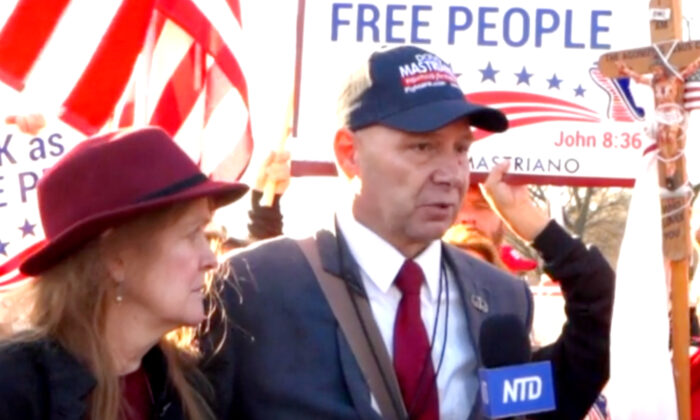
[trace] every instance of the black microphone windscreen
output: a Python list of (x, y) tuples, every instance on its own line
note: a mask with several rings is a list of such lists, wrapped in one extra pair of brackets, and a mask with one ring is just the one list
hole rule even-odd
[(523, 324), (517, 316), (512, 314), (499, 314), (487, 318), (483, 323), (480, 330), (480, 343), (479, 348), (483, 364), (487, 368), (493, 368), (526, 363), (530, 361), (531, 353), (529, 338)]

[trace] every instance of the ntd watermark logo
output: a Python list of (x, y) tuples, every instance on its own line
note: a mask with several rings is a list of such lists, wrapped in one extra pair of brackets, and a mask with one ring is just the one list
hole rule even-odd
[(505, 380), (503, 394), (503, 404), (506, 404), (510, 402), (527, 401), (531, 401), (539, 399), (542, 394), (542, 379), (538, 376), (530, 376), (528, 377), (518, 378), (510, 380)]
[(499, 418), (554, 410), (555, 402), (550, 362), (538, 362), (491, 369), (479, 369), (483, 407), (483, 414), (489, 418)]

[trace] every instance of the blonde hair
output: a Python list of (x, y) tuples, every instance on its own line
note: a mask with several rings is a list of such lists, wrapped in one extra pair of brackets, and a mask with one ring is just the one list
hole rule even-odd
[(337, 106), (337, 115), (339, 127), (345, 127), (349, 126), (350, 115), (360, 104), (360, 98), (365, 91), (371, 87), (372, 83), (369, 68), (369, 60), (365, 60), (362, 65), (353, 71), (345, 82), (338, 99)]
[[(114, 280), (111, 276), (102, 256), (105, 251), (126, 242), (143, 248), (146, 253), (144, 260), (158, 251), (155, 239), (159, 231), (182, 215), (188, 203), (175, 205), (140, 216), (110, 231), (109, 238), (96, 238), (58, 264), (31, 281), (21, 290), (13, 293), (16, 302), (27, 306), (25, 312), (27, 329), (8, 338), (4, 344), (21, 341), (34, 341), (48, 338), (57, 342), (71, 354), (88, 367), (97, 382), (88, 397), (88, 417), (93, 419), (116, 420), (128, 409), (123, 402), (118, 375), (104, 336), (108, 306), (115, 298)], [(186, 418), (193, 420), (214, 419), (213, 414), (201, 392), (212, 393), (211, 388), (203, 375), (197, 368), (197, 362), (200, 356), (199, 350), (195, 343), (194, 327), (183, 327), (164, 335), (158, 344), (167, 362), (169, 381), (179, 396)], [(192, 383), (199, 385), (204, 389), (196, 390)], [(208, 287), (208, 292), (213, 293), (216, 288)]]

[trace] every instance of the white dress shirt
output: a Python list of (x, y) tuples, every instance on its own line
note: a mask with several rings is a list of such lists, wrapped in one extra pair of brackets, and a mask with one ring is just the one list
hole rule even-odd
[[(441, 240), (435, 240), (414, 260), (423, 270), (426, 280), (421, 289), (421, 316), (430, 341), (433, 334), (438, 306), (439, 288), (442, 266), (446, 275), (449, 292), (449, 306), (447, 302), (447, 292), (443, 286), (438, 322), (432, 352), (433, 367), (437, 370), (444, 345), (444, 356), (437, 376), (440, 416), (442, 420), (463, 420), (468, 417), (476, 397), (478, 386), (476, 357), (459, 291), (453, 277), (441, 259)], [(394, 324), (401, 293), (393, 282), (405, 260), (404, 256), (390, 244), (355, 219), (349, 210), (338, 210), (337, 215), (338, 225), (349, 245), (349, 249), (359, 266), (364, 287), (367, 293), (373, 314), (389, 354), (393, 358), (393, 340)], [(449, 319), (445, 338), (446, 307), (449, 307)], [(374, 395), (371, 404), (378, 410)]]

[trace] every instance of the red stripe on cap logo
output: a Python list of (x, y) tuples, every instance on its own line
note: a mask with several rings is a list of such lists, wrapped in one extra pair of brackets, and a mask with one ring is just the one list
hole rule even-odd
[(399, 72), (401, 76), (401, 83), (404, 88), (404, 92), (409, 93), (428, 87), (433, 87), (442, 86), (449, 84), (458, 87), (457, 80), (450, 66), (442, 61), (440, 58), (432, 54), (416, 54), (415, 61), (405, 64), (399, 66)]

